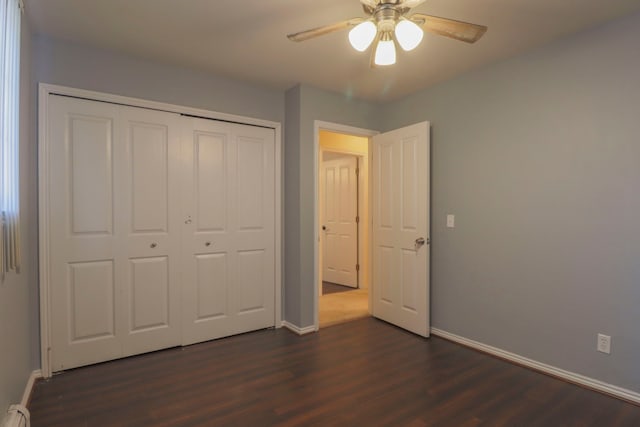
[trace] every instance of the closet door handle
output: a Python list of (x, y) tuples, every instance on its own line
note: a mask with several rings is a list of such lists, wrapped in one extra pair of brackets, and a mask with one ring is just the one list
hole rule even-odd
[(207, 247), (211, 246), (211, 242), (206, 242), (205, 245)]
[(151, 247), (152, 249), (157, 247), (157, 243), (153, 242), (155, 243), (151, 243), (150, 245), (150, 249)]

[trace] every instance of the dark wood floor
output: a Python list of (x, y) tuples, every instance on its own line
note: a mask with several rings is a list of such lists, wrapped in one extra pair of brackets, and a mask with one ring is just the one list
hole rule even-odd
[(36, 383), (29, 407), (34, 427), (55, 426), (272, 426), (629, 426), (640, 426), (640, 407), (522, 368), (435, 337), (425, 340), (370, 317), (325, 329), (318, 333), (299, 337), (284, 329), (261, 331), (183, 348), (178, 348), (70, 371)]

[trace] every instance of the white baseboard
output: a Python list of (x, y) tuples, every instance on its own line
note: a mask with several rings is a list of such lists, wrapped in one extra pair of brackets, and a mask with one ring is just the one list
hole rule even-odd
[(488, 345), (469, 339), (447, 332), (437, 328), (431, 328), (432, 334), (448, 340), (515, 363), (532, 369), (567, 381), (609, 395), (640, 405), (640, 393), (603, 382), (598, 380), (565, 370), (543, 363)]
[(299, 335), (304, 335), (310, 333), (316, 332), (316, 329), (314, 325), (302, 328), (301, 328), (286, 321), (282, 321), (282, 326), (286, 328)]
[(25, 407), (26, 407), (29, 401), (35, 381), (40, 378), (42, 378), (42, 373), (40, 369), (32, 371), (26, 384), (20, 404)]

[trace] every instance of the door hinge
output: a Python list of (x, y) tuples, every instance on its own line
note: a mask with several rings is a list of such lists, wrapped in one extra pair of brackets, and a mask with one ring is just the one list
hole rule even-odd
[(360, 265), (358, 264), (356, 264), (356, 271), (359, 271), (360, 269)]
[(355, 170), (356, 176), (359, 176), (359, 168), (356, 168)]
[(355, 220), (357, 224), (358, 222), (359, 224), (360, 219), (359, 216), (356, 216)]

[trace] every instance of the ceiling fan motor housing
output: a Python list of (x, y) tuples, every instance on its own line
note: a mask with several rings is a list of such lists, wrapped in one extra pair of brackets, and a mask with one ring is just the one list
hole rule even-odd
[(380, 32), (391, 32), (394, 30), (396, 23), (402, 15), (398, 10), (393, 4), (382, 4), (377, 7), (373, 14), (377, 27)]

